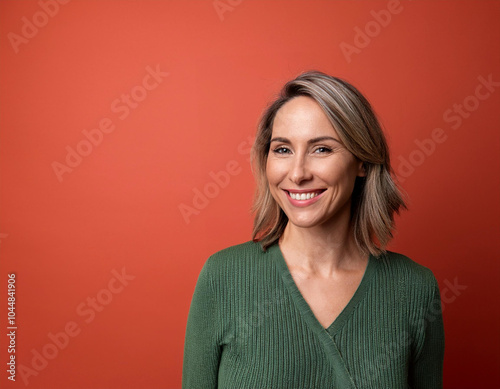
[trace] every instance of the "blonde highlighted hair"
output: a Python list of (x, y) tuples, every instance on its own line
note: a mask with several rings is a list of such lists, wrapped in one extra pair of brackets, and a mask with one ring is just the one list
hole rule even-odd
[(341, 79), (333, 77), (318, 71), (308, 71), (285, 84), (279, 95), (267, 108), (261, 117), (251, 155), (257, 186), (252, 210), (255, 214), (252, 240), (260, 242), (264, 250), (279, 240), (288, 222), (288, 218), (271, 195), (266, 175), (266, 166), (274, 119), (278, 111), (285, 103), (298, 96), (306, 96), (315, 100), (329, 119), (345, 147), (362, 162), (366, 173), (366, 177), (357, 177), (352, 196), (351, 207), (351, 223), (356, 243), (362, 252), (378, 255), (384, 252), (387, 244), (393, 236), (394, 222), (394, 213), (407, 208), (402, 194), (391, 175), (392, 171), (387, 143), (381, 127), (369, 102), (355, 87)]

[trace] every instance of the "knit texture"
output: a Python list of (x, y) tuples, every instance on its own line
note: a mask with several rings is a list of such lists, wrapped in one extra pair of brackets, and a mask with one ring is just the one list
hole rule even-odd
[(184, 352), (182, 389), (355, 389), (442, 388), (442, 371), (444, 352), (444, 336), (439, 289), (433, 273), (427, 268), (400, 254), (389, 252), (378, 257), (370, 256), (363, 278), (353, 297), (330, 327), (325, 329), (316, 318), (294, 282), (278, 245), (272, 245), (265, 253), (258, 243), (249, 242), (218, 251), (206, 261), (200, 273), (192, 299), (187, 323)]

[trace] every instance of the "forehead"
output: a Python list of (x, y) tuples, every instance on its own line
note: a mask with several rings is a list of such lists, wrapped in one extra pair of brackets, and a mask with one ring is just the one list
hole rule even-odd
[(306, 96), (298, 96), (287, 102), (280, 108), (276, 114), (273, 124), (272, 132), (273, 136), (305, 138), (314, 137), (322, 135), (337, 135), (337, 134), (329, 119), (317, 102), (311, 98)]

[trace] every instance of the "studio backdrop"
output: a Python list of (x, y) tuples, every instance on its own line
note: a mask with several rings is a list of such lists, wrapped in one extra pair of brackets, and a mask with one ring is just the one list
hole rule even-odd
[(200, 269), (212, 252), (251, 239), (254, 180), (248, 160), (260, 113), (286, 81), (307, 70), (319, 70), (352, 82), (371, 100), (387, 134), (395, 175), (408, 195), (410, 208), (397, 218), (397, 231), (389, 249), (402, 253), (433, 270), (441, 290), (446, 337), (445, 388), (497, 388), (499, 384), (499, 204), (500, 2), (483, 0), (360, 0), (183, 0), (176, 1), (0, 0), (0, 291), (0, 355), (2, 388), (63, 389), (131, 389), (180, 388), (185, 329), (190, 301)]

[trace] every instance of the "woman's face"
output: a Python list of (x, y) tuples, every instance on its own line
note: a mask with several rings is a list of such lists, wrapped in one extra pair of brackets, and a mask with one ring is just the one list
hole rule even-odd
[(356, 177), (364, 175), (362, 163), (342, 145), (336, 131), (321, 108), (313, 99), (303, 96), (297, 96), (282, 106), (275, 116), (266, 168), (266, 173), (271, 193), (292, 224), (299, 227), (308, 228), (343, 219), (350, 220), (350, 202)]

